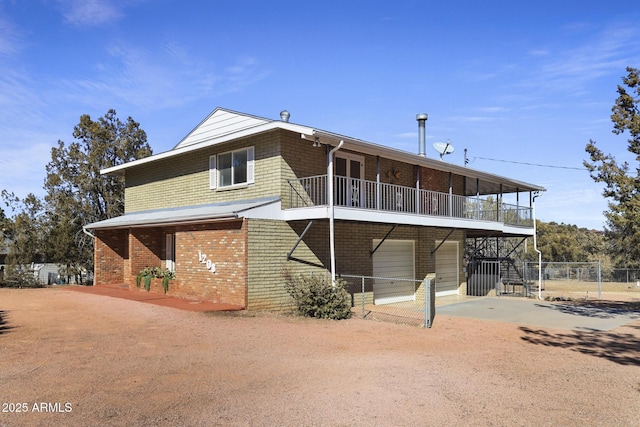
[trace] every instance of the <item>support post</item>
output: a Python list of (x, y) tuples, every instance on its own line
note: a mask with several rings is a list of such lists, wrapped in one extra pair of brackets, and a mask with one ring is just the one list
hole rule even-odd
[(602, 297), (602, 289), (601, 270), (601, 262), (602, 261), (598, 260), (598, 298), (601, 299)]
[(363, 275), (361, 278), (361, 283), (362, 307), (362, 319), (366, 318), (365, 317), (365, 278)]
[(424, 328), (431, 328), (435, 317), (435, 286), (432, 286), (432, 281), (430, 275), (427, 275), (423, 281), (423, 283), (425, 294), (425, 313)]
[(327, 195), (329, 202), (329, 211), (330, 245), (330, 255), (331, 277), (332, 286), (335, 286), (336, 276), (335, 236), (334, 223), (334, 217), (335, 211), (334, 206), (333, 181), (334, 177), (333, 164), (334, 153), (340, 149), (344, 145), (344, 141), (342, 139), (337, 146), (330, 150), (329, 155), (327, 171), (328, 181), (328, 186)]

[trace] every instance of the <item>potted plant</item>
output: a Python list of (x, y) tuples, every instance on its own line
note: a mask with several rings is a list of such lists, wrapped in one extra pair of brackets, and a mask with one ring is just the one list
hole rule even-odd
[(136, 277), (136, 285), (139, 289), (144, 281), (144, 288), (146, 291), (150, 291), (151, 283), (153, 278), (161, 278), (162, 282), (163, 290), (165, 294), (168, 292), (169, 282), (171, 279), (175, 279), (175, 272), (168, 269), (162, 269), (159, 267), (147, 267), (142, 270), (139, 273)]

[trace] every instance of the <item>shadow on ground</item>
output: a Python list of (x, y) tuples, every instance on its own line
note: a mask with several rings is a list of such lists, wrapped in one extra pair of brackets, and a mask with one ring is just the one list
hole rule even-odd
[[(520, 327), (519, 329), (524, 332), (523, 340), (531, 344), (562, 348), (597, 357), (603, 358), (622, 365), (640, 366), (640, 337), (630, 333), (618, 333), (607, 331), (576, 331), (565, 333), (551, 333), (545, 330)], [(630, 324), (629, 328), (640, 330), (640, 326)]]
[(536, 304), (537, 307), (545, 308), (555, 310), (567, 314), (603, 319), (610, 319), (623, 314), (633, 320), (640, 319), (640, 302), (636, 301), (631, 302), (621, 301), (594, 301), (576, 300), (574, 301), (568, 301), (564, 303), (558, 303), (551, 305)]
[(11, 328), (12, 330), (11, 326), (7, 325), (6, 316), (7, 312), (3, 310), (0, 310), (0, 335), (7, 333)]

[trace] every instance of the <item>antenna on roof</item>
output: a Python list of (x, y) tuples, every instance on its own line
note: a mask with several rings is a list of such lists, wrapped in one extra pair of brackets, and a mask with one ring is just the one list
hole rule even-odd
[(454, 152), (454, 148), (449, 139), (445, 142), (435, 142), (433, 145), (434, 149), (439, 153), (440, 153), (440, 159), (443, 160), (443, 156), (447, 154), (450, 154)]

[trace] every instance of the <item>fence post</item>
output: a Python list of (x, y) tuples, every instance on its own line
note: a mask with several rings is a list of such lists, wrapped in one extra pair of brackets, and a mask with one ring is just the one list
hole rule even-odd
[(598, 260), (598, 298), (601, 299), (602, 297), (602, 291), (601, 272), (601, 262), (602, 261)]
[(425, 313), (424, 328), (432, 328), (433, 320), (435, 316), (435, 286), (432, 290), (431, 280), (429, 277), (425, 277), (424, 281), (425, 301)]
[(366, 318), (365, 317), (365, 279), (364, 274), (361, 278), (361, 286), (362, 294), (361, 292), (362, 298), (362, 319)]

